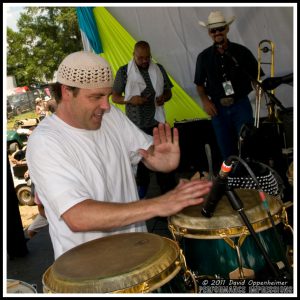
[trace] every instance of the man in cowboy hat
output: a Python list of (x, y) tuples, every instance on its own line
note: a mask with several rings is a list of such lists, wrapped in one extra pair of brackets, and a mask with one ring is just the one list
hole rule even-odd
[[(212, 123), (223, 160), (229, 156), (238, 154), (238, 143), (240, 130), (243, 124), (253, 124), (254, 120), (252, 107), (249, 100), (248, 95), (252, 90), (252, 81), (256, 81), (258, 70), (258, 64), (256, 59), (249, 49), (242, 45), (230, 41), (227, 37), (229, 30), (229, 25), (234, 21), (235, 17), (225, 18), (221, 11), (214, 11), (209, 14), (207, 23), (200, 21), (199, 24), (208, 30), (208, 34), (213, 41), (213, 45), (203, 50), (197, 57), (196, 67), (194, 81), (205, 111), (212, 119)], [(261, 69), (261, 76), (265, 75)]]

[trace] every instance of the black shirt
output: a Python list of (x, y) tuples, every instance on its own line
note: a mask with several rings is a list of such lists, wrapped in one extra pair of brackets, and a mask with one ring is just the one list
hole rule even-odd
[[(219, 53), (214, 45), (207, 48), (199, 54), (197, 58), (194, 82), (195, 84), (204, 86), (207, 94), (214, 101), (222, 97), (226, 97), (222, 83), (229, 80), (231, 82), (234, 92), (234, 97), (239, 98), (248, 95), (253, 89), (251, 84), (251, 80), (257, 80), (258, 70), (258, 63), (256, 59), (249, 49), (242, 45), (228, 41), (228, 48), (224, 54)], [(265, 75), (261, 69), (261, 76)]]

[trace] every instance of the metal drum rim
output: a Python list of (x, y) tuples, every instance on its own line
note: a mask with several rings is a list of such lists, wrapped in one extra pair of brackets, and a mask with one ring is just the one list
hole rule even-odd
[[(135, 270), (135, 273), (132, 272), (127, 274), (133, 275), (128, 278), (123, 278), (116, 276), (100, 280), (96, 278), (87, 281), (77, 282), (76, 281), (72, 282), (63, 280), (53, 274), (53, 264), (47, 269), (42, 278), (42, 282), (45, 290), (46, 290), (50, 293), (139, 293), (150, 292), (154, 290), (177, 275), (181, 268), (180, 265), (180, 249), (176, 242), (168, 238), (150, 233), (142, 233), (148, 236), (152, 235), (161, 240), (168, 248), (161, 257), (159, 265), (157, 265), (155, 270), (152, 271), (153, 265), (148, 265), (142, 270)], [(146, 278), (139, 279), (141, 274)], [(134, 234), (142, 234), (140, 233), (131, 233)], [(156, 260), (153, 264), (157, 264)]]

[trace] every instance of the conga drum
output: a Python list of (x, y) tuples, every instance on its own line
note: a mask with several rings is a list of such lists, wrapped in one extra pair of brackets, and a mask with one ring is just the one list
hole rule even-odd
[(93, 240), (73, 248), (57, 258), (55, 262), (47, 269), (42, 278), (44, 293), (180, 293), (187, 292), (183, 278), (181, 275), (182, 267), (180, 249), (176, 242), (170, 239), (150, 233), (123, 233)]
[(35, 286), (20, 280), (11, 279), (7, 279), (7, 293), (14, 294), (21, 294), (25, 293), (26, 294), (30, 294), (37, 293), (36, 287)]
[[(222, 278), (226, 279), (257, 278), (268, 268), (266, 260), (248, 229), (239, 213), (232, 208), (227, 196), (223, 196), (217, 206), (213, 216), (210, 218), (204, 217), (201, 213), (202, 205), (192, 206), (186, 208), (176, 215), (169, 217), (169, 228), (177, 241), (184, 254), (188, 268), (195, 274), (196, 278)], [(249, 220), (259, 240), (273, 263), (282, 266), (285, 253), (282, 253), (282, 244), (277, 242), (274, 229), (268, 215), (261, 202), (258, 191), (242, 189), (236, 189), (235, 191), (243, 204), (245, 214)], [(270, 209), (270, 213), (274, 222), (280, 241), (282, 238), (281, 218), (282, 206), (282, 202), (279, 197), (272, 196), (266, 195)]]

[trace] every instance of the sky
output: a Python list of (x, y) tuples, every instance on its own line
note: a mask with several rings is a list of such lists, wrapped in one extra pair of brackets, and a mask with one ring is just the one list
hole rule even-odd
[(6, 7), (6, 15), (4, 15), (4, 17), (6, 20), (6, 26), (11, 28), (15, 31), (17, 31), (17, 21), (19, 17), (21, 12), (23, 11), (24, 7), (25, 6), (8, 6), (10, 7)]

